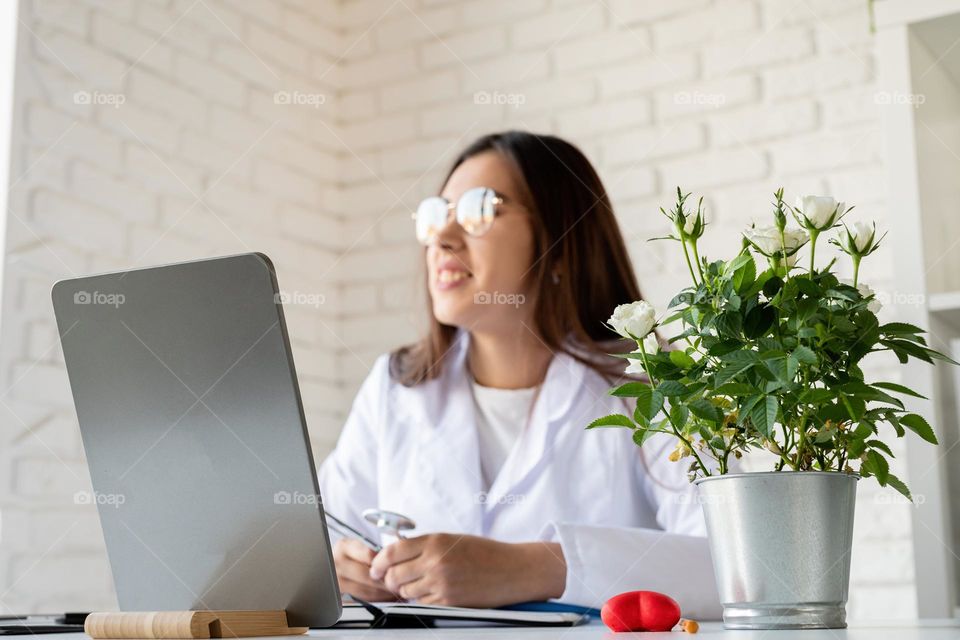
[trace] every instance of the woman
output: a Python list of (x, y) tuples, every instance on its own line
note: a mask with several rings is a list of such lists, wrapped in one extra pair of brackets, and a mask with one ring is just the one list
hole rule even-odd
[(641, 452), (621, 429), (584, 430), (594, 418), (625, 410), (621, 401), (606, 392), (624, 373), (624, 360), (609, 357), (611, 332), (603, 324), (616, 306), (641, 297), (608, 197), (594, 169), (578, 149), (556, 137), (514, 131), (481, 137), (455, 161), (439, 198), (425, 199), (416, 215), (417, 236), (425, 246), (431, 324), (425, 339), (379, 358), (359, 392), (335, 450), (319, 472), (325, 507), (375, 538), (377, 534), (358, 514), (373, 506), (407, 515), (418, 523), (412, 534), (375, 553), (356, 540), (339, 539), (334, 554), (342, 591), (370, 600), (410, 599), (422, 603), (485, 607), (549, 599), (596, 608), (618, 592), (634, 589), (660, 590), (678, 599), (686, 615), (710, 618), (720, 613), (703, 520), (686, 475), (686, 465), (667, 461), (670, 439), (649, 440)]

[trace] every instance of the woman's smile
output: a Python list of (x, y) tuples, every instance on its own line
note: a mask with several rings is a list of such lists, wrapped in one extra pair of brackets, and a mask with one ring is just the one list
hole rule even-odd
[(472, 273), (459, 262), (455, 260), (448, 259), (441, 262), (437, 267), (434, 280), (435, 288), (439, 291), (447, 291), (465, 285), (468, 280), (472, 278)]

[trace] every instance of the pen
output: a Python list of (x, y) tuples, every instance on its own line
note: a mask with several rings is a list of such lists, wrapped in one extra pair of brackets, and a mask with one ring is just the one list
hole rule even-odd
[(343, 537), (352, 538), (356, 539), (375, 552), (380, 552), (382, 548), (381, 545), (367, 537), (359, 531), (333, 515), (329, 512), (325, 510), (325, 515), (328, 527)]

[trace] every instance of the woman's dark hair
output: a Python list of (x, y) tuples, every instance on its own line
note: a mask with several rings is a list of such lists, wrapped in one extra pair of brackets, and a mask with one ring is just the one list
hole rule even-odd
[[(577, 147), (557, 137), (520, 131), (508, 131), (483, 136), (467, 147), (454, 162), (444, 181), (465, 161), (481, 153), (492, 151), (500, 154), (516, 167), (521, 188), (525, 193), (533, 227), (535, 262), (531, 270), (532, 288), (537, 292), (533, 319), (540, 338), (554, 352), (563, 352), (587, 365), (608, 379), (623, 376), (624, 360), (607, 356), (612, 351), (623, 351), (625, 341), (616, 340), (604, 323), (617, 305), (641, 299), (637, 281), (607, 193), (595, 169)], [(428, 333), (419, 341), (391, 353), (390, 368), (391, 376), (406, 386), (412, 386), (441, 375), (444, 357), (454, 341), (458, 327), (440, 323), (432, 313), (432, 304), (428, 291), (427, 300), (430, 320)], [(554, 272), (561, 274), (556, 283), (552, 276)]]

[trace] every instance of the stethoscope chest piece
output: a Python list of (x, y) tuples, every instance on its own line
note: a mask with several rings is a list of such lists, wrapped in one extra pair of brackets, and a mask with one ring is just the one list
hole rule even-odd
[(380, 532), (386, 534), (391, 535), (397, 538), (401, 538), (401, 532), (414, 529), (417, 526), (413, 520), (401, 514), (389, 511), (377, 509), (367, 509), (362, 512), (364, 519), (377, 527)]

